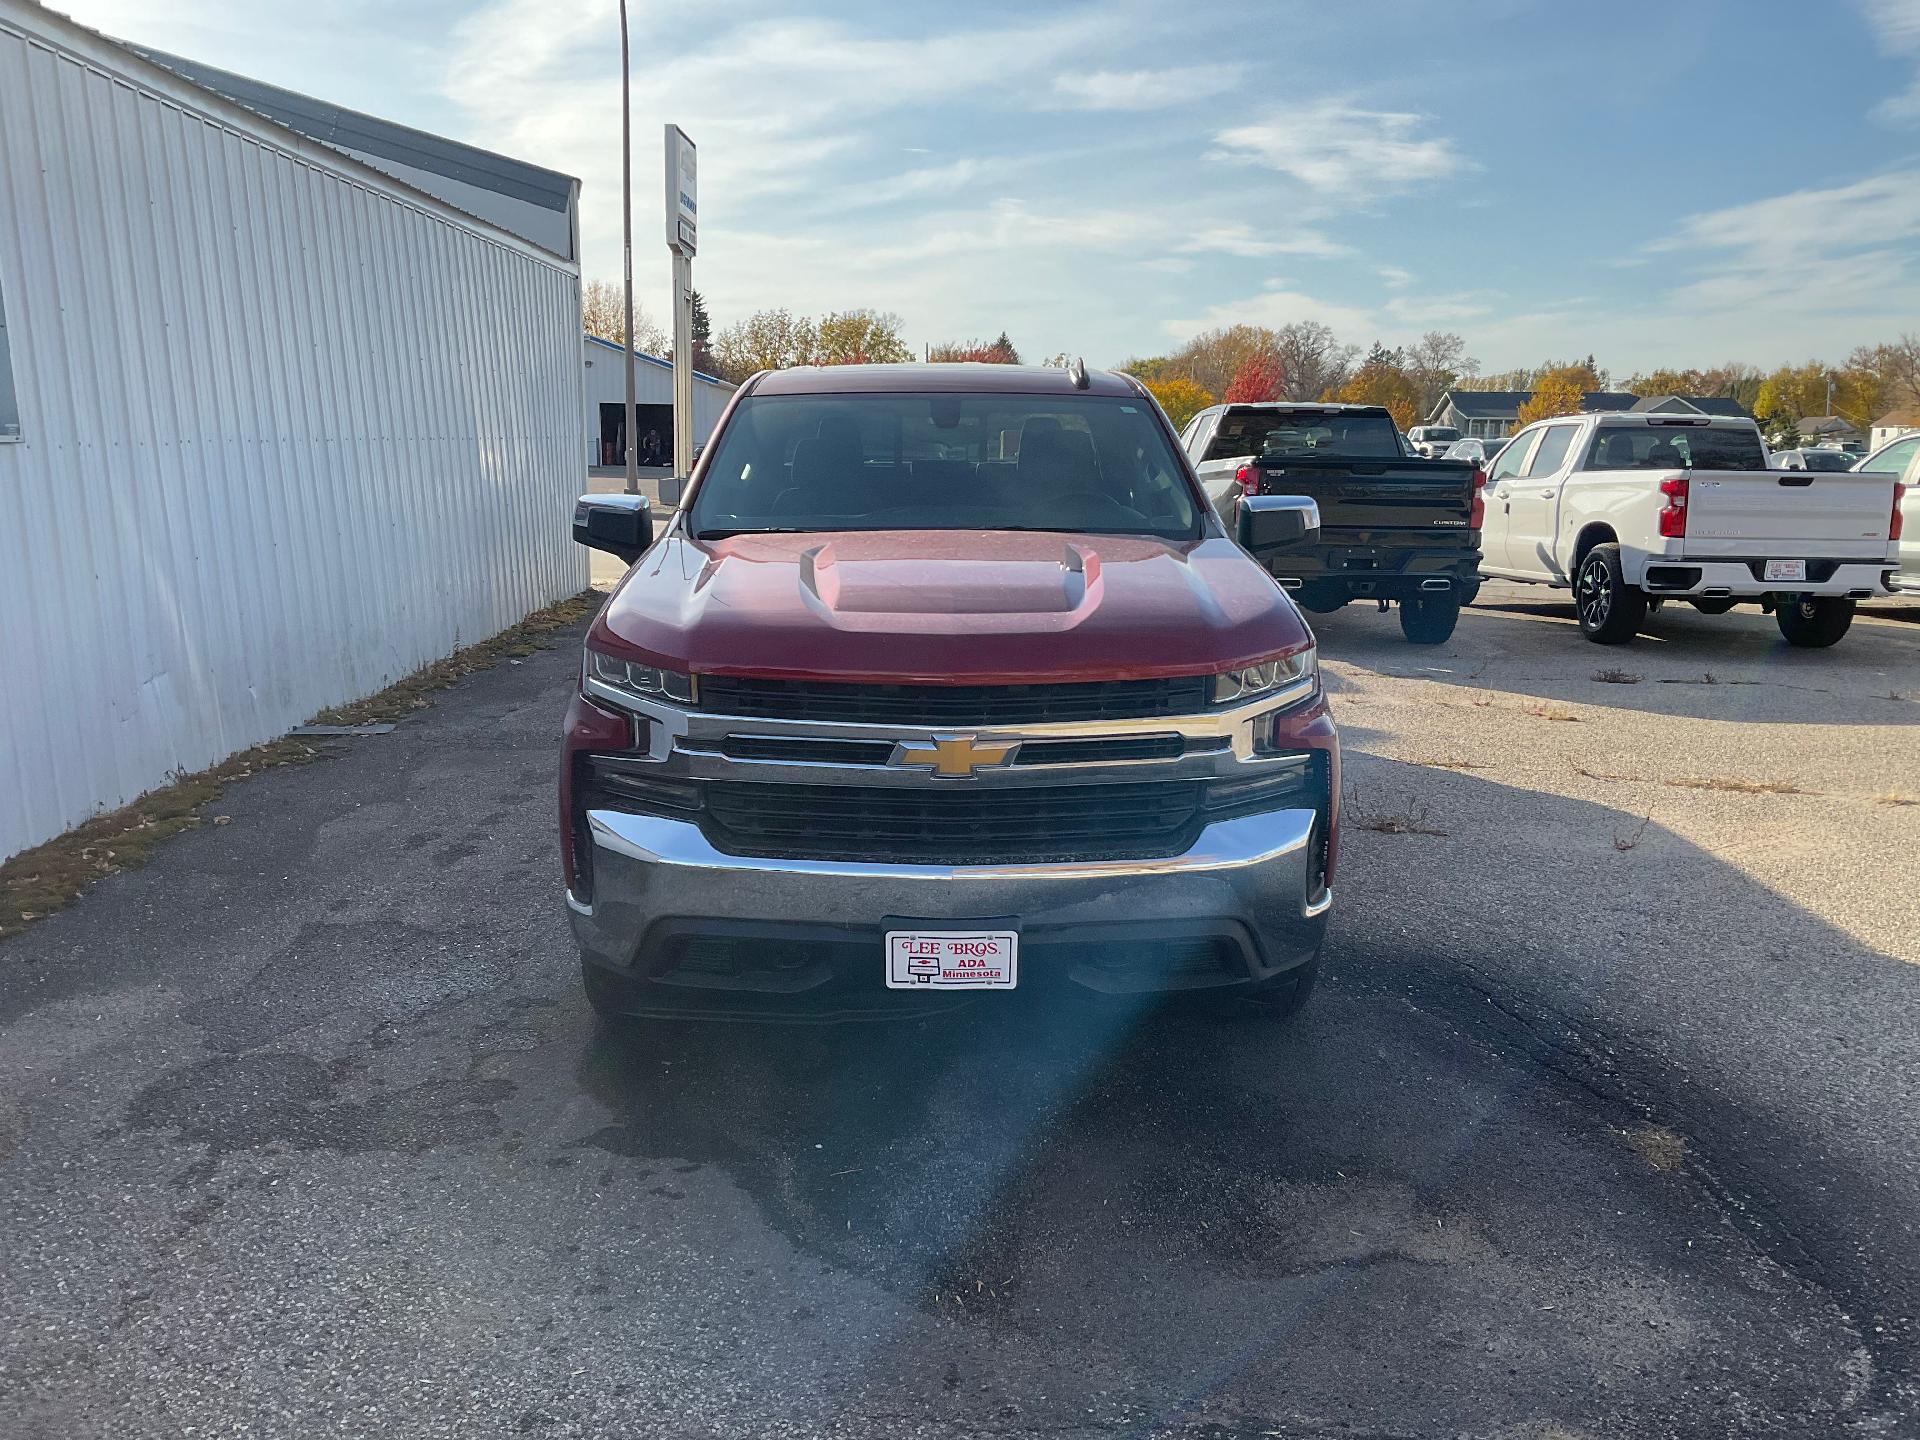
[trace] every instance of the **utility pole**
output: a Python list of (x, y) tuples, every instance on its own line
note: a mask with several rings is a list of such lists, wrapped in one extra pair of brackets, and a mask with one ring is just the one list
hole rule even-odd
[(625, 292), (624, 371), (625, 396), (624, 411), (625, 493), (638, 494), (636, 377), (632, 243), (632, 193), (629, 32), (626, 0), (619, 0), (622, 64), (623, 219)]

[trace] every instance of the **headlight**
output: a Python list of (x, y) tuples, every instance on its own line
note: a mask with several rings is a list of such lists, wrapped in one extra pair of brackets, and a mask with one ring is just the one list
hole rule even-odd
[(692, 675), (627, 661), (589, 649), (585, 659), (585, 676), (625, 696), (692, 704), (698, 692)]
[(1215, 704), (1235, 703), (1257, 698), (1265, 694), (1292, 689), (1312, 680), (1317, 670), (1316, 646), (1310, 645), (1303, 650), (1270, 662), (1218, 674), (1213, 677), (1212, 699)]

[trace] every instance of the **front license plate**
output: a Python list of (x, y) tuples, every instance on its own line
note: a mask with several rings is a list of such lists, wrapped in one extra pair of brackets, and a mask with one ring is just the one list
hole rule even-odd
[(910, 989), (1014, 989), (1017, 979), (1017, 936), (1009, 932), (983, 931), (889, 931), (885, 935), (887, 988)]
[(1766, 560), (1764, 567), (1764, 580), (1769, 581), (1804, 581), (1806, 577), (1806, 562), (1802, 560)]

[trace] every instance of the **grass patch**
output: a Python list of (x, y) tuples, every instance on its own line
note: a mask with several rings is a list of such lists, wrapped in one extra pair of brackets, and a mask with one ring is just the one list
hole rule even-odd
[(1871, 797), (1874, 803), (1885, 806), (1900, 807), (1920, 806), (1920, 795), (1890, 791)]
[(1664, 1173), (1674, 1173), (1683, 1168), (1687, 1155), (1687, 1144), (1684, 1138), (1676, 1132), (1665, 1127), (1647, 1125), (1621, 1132), (1623, 1140), (1654, 1170)]
[[(143, 865), (167, 837), (198, 826), (228, 786), (266, 770), (302, 765), (343, 752), (345, 743), (284, 737), (245, 750), (206, 770), (181, 777), (122, 808), (100, 816), (0, 864), (0, 938), (22, 930), (30, 922), (69, 906), (100, 877)], [(504, 660), (535, 653), (543, 636), (572, 625), (594, 612), (603, 597), (589, 591), (538, 612), (498, 635), (430, 665), (369, 698), (323, 711), (308, 723), (367, 724), (401, 720), (432, 703), (429, 696), (466, 676)], [(212, 823), (225, 824), (228, 817), (215, 815)]]
[(1583, 718), (1575, 712), (1566, 708), (1541, 702), (1537, 702), (1524, 707), (1524, 713), (1534, 717), (1556, 722), (1580, 722)]
[(1668, 780), (1664, 782), (1668, 787), (1732, 793), (1796, 795), (1814, 793), (1806, 791), (1790, 780), (1754, 780), (1726, 777), (1689, 777)]

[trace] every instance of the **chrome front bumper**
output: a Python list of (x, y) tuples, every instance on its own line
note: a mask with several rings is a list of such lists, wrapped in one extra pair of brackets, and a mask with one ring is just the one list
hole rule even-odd
[[(594, 900), (590, 906), (568, 895), (572, 926), (585, 958), (655, 992), (648, 1009), (697, 1008), (700, 990), (768, 989), (764, 977), (729, 985), (724, 976), (691, 976), (663, 967), (679, 942), (706, 937), (840, 939), (845, 965), (817, 966), (772, 983), (790, 998), (815, 989), (883, 1008), (892, 995), (883, 985), (883, 934), (890, 921), (967, 925), (987, 919), (1011, 921), (1022, 937), (1022, 987), (1065, 980), (1093, 990), (1195, 988), (1198, 979), (1156, 984), (1148, 967), (1137, 982), (1118, 983), (1083, 959), (1103, 944), (1150, 948), (1160, 941), (1204, 939), (1240, 960), (1206, 985), (1253, 982), (1304, 963), (1318, 952), (1332, 895), (1321, 882), (1315, 810), (1297, 808), (1222, 821), (1207, 826), (1183, 854), (1162, 859), (974, 866), (905, 865), (740, 857), (715, 850), (694, 823), (604, 810), (587, 812), (594, 849)], [(1049, 951), (1073, 957), (1050, 967)]]

